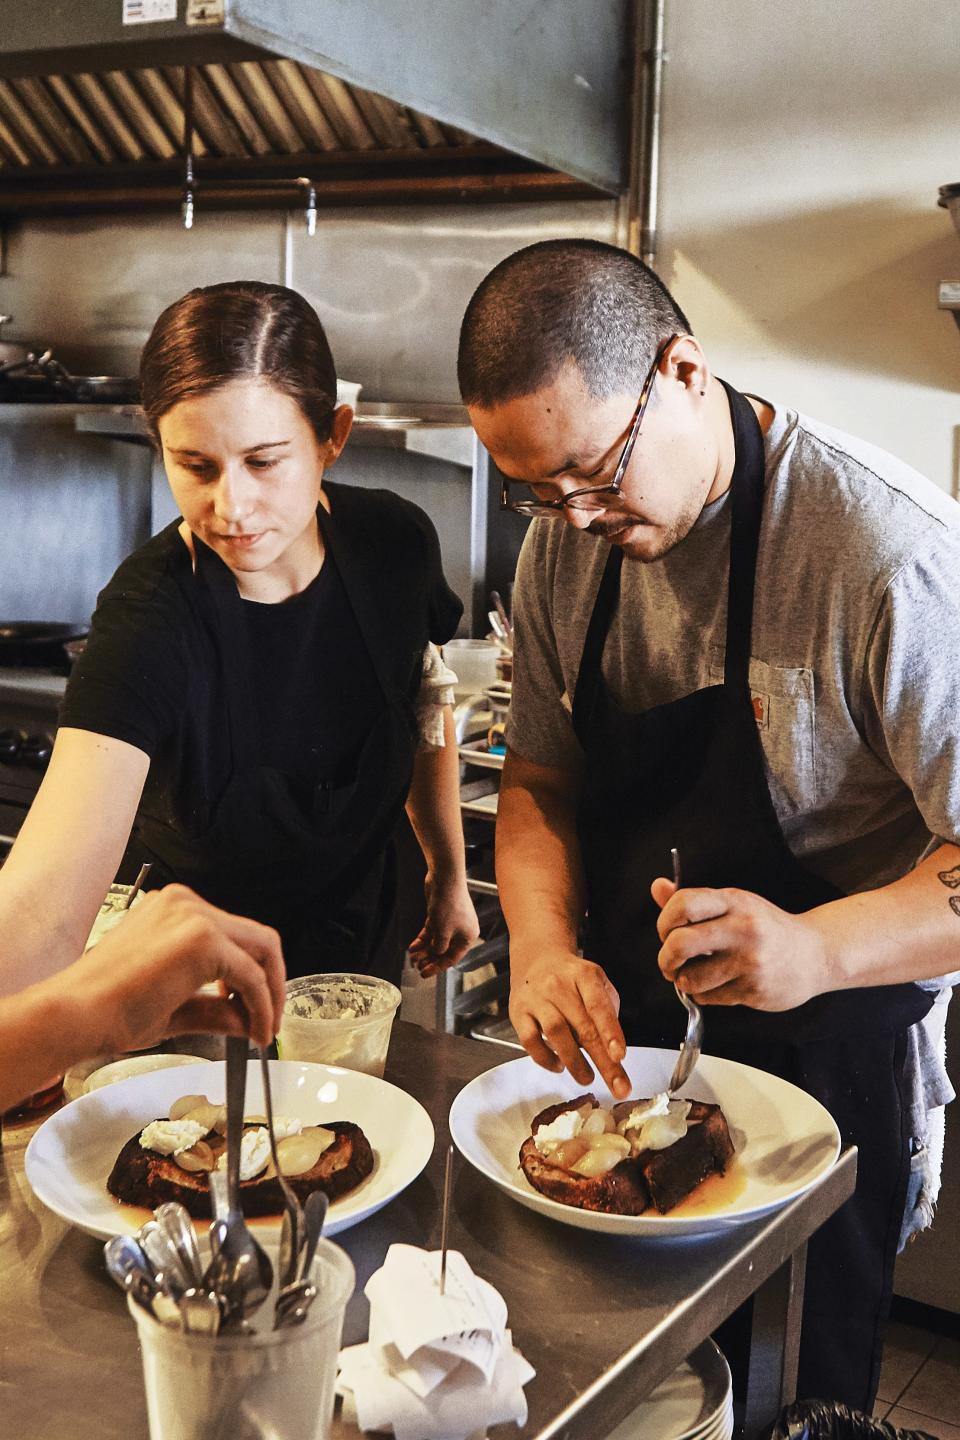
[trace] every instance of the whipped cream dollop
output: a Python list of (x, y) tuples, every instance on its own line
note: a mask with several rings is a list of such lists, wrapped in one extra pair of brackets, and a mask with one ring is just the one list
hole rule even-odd
[(635, 1106), (616, 1128), (631, 1141), (632, 1154), (637, 1155), (643, 1150), (660, 1150), (668, 1148), (687, 1133), (687, 1119), (692, 1103), (684, 1100), (670, 1100), (666, 1092), (661, 1092), (649, 1101)]
[(579, 1136), (585, 1122), (579, 1110), (575, 1109), (563, 1112), (547, 1125), (540, 1125), (537, 1130), (535, 1140), (538, 1149), (543, 1152), (555, 1143), (569, 1140)]
[[(251, 1130), (245, 1131), (241, 1140), (239, 1170), (240, 1182), (255, 1178), (265, 1167), (270, 1157), (270, 1144), (268, 1131), (264, 1126)], [(217, 1169), (223, 1171), (227, 1170), (227, 1155), (225, 1151), (219, 1158)]]
[(175, 1155), (191, 1148), (208, 1133), (207, 1127), (197, 1121), (182, 1119), (174, 1121), (161, 1119), (149, 1123), (141, 1133), (139, 1142), (142, 1148), (151, 1150), (164, 1155)]

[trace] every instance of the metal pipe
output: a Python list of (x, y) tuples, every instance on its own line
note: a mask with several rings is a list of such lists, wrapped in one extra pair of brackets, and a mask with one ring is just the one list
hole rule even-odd
[(636, 32), (633, 119), (631, 153), (627, 248), (651, 267), (655, 267), (657, 247), (659, 183), (664, 65), (666, 57), (664, 43), (666, 0), (638, 0), (636, 11)]

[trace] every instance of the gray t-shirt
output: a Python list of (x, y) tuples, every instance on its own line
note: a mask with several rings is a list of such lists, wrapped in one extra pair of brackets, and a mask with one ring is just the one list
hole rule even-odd
[[(960, 841), (960, 505), (915, 471), (877, 448), (773, 404), (774, 418), (765, 438), (765, 495), (752, 632), (750, 680), (772, 799), (789, 847), (808, 868), (849, 893), (879, 887), (907, 873), (935, 840)], [(619, 705), (636, 713), (723, 680), (730, 523), (729, 494), (705, 508), (689, 536), (656, 563), (623, 560), (619, 606), (607, 637), (603, 675)], [(588, 623), (610, 546), (601, 539), (552, 519), (531, 524), (520, 557), (514, 594), (515, 650), (508, 747), (534, 763), (575, 769), (582, 759), (570, 714)], [(943, 1066), (926, 1084), (927, 1104), (951, 1098)]]
[[(774, 407), (774, 419), (765, 437), (766, 485), (752, 632), (750, 681), (773, 801), (788, 845), (809, 868), (848, 892), (878, 887), (906, 873), (935, 837), (960, 843), (960, 505), (891, 455), (783, 409)], [(686, 539), (656, 563), (624, 560), (619, 605), (603, 656), (603, 675), (620, 705), (636, 713), (723, 680), (730, 512), (728, 493), (706, 508)], [(516, 629), (512, 707), (507, 733), (509, 747), (535, 763), (576, 768), (581, 757), (570, 714), (587, 626), (610, 547), (605, 541), (552, 519), (532, 523), (521, 553), (514, 595)]]

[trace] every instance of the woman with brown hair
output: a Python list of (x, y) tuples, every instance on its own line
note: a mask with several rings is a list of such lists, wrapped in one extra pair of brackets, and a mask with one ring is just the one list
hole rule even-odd
[(353, 411), (337, 404), (335, 366), (320, 320), (301, 295), (277, 285), (238, 281), (194, 290), (163, 311), (145, 347), (141, 367), (142, 405), (181, 516), (125, 560), (99, 597), (88, 644), (70, 680), (49, 770), (0, 879), (0, 930), (18, 937), (16, 970), (6, 965), (0, 987), (8, 991), (70, 963), (79, 952), (133, 830), (154, 885), (181, 880), (214, 904), (277, 928), (290, 974), (336, 969), (397, 975), (402, 951), (396, 932), (392, 835), (405, 806), (427, 861), (427, 919), (410, 951), (425, 973), (460, 959), (478, 933), (466, 885), (458, 799), (458, 763), (449, 708), (440, 723), (446, 745), (425, 745), (417, 719), (426, 658), (456, 630), (463, 608), (444, 580), (436, 532), (424, 512), (390, 493), (335, 485), (325, 478), (349, 436)]

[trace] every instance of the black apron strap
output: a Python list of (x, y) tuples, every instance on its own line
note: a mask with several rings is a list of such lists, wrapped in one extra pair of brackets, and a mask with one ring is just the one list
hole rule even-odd
[(623, 551), (612, 545), (604, 567), (587, 631), (573, 702), (572, 715), (574, 729), (582, 745), (588, 728), (594, 699), (601, 670), (602, 657), (607, 634), (618, 603), (623, 556)]
[(729, 400), (736, 457), (731, 486), (731, 527), (727, 625), (725, 659), (725, 683), (735, 689), (745, 689), (748, 683), (756, 568), (762, 516), (764, 469), (763, 437), (757, 417), (748, 400), (721, 380)]

